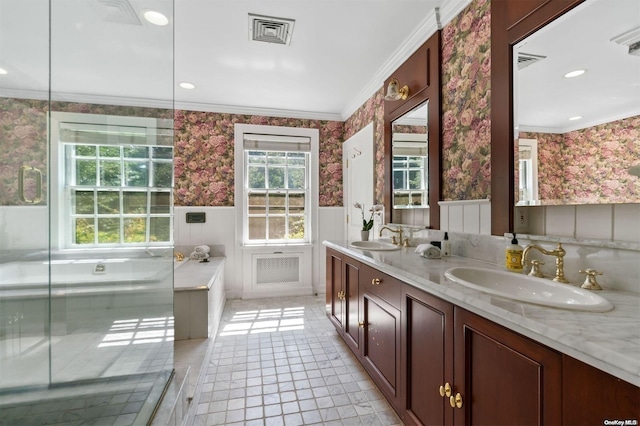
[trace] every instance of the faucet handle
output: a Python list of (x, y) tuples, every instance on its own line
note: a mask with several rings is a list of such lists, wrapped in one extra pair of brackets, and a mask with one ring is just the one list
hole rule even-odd
[(604, 274), (593, 269), (586, 269), (584, 270), (579, 270), (579, 274), (586, 274), (585, 280), (581, 287), (581, 288), (596, 291), (602, 290), (602, 288), (596, 280), (596, 276)]
[(530, 276), (543, 278), (544, 276), (542, 272), (540, 271), (539, 266), (546, 264), (542, 261), (538, 260), (530, 260), (530, 262), (529, 262), (532, 266), (531, 270), (528, 275)]

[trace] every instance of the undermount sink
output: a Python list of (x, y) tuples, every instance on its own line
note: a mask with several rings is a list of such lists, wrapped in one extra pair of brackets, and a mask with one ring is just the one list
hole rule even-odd
[(613, 309), (614, 305), (603, 297), (590, 291), (567, 284), (557, 283), (548, 279), (538, 278), (511, 272), (472, 267), (454, 267), (445, 271), (445, 277), (459, 284), (490, 294), (518, 301), (563, 309), (597, 312), (605, 312)]
[(397, 250), (400, 248), (399, 246), (381, 241), (355, 241), (350, 243), (350, 246), (356, 248), (364, 250), (377, 251), (386, 251)]

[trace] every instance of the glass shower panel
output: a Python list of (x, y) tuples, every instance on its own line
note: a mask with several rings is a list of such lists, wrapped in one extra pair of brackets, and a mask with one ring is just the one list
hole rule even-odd
[[(49, 124), (51, 183), (51, 384), (73, 393), (79, 382), (100, 390), (98, 396), (114, 395), (123, 401), (119, 415), (136, 424), (147, 424), (173, 369), (173, 244), (172, 240), (173, 92), (173, 0), (121, 0), (115, 1), (51, 0), (51, 112)], [(152, 8), (169, 18), (166, 26), (153, 25), (144, 19), (144, 13)], [(110, 410), (98, 414), (99, 421), (107, 421)], [(158, 201), (164, 197), (167, 208), (157, 211)]]
[(21, 424), (11, 415), (16, 406), (29, 399), (29, 390), (46, 387), (49, 383), (49, 326), (48, 249), (49, 243), (47, 173), (47, 127), (49, 60), (48, 55), (49, 42), (48, 37), (49, 9), (48, 0), (35, 0), (27, 2), (0, 0), (0, 423)]

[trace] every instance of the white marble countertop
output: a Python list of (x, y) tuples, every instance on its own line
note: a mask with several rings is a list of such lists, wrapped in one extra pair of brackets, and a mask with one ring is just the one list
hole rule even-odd
[(453, 256), (440, 259), (426, 259), (415, 253), (413, 247), (392, 251), (364, 251), (350, 247), (346, 241), (339, 242), (323, 241), (325, 246), (346, 254), (385, 273), (438, 297), (504, 326), (512, 330), (640, 387), (640, 295), (626, 292), (602, 291), (598, 293), (616, 305), (612, 311), (604, 313), (595, 313), (558, 309), (517, 302), (489, 295), (453, 282), (444, 277), (444, 273), (448, 268), (456, 266), (472, 266), (499, 269), (496, 265), (467, 258)]
[(209, 290), (217, 275), (221, 271), (221, 267), (224, 263), (225, 257), (211, 257), (208, 262), (201, 262), (197, 260), (192, 260), (186, 259), (179, 262), (174, 260), (174, 291), (182, 291)]

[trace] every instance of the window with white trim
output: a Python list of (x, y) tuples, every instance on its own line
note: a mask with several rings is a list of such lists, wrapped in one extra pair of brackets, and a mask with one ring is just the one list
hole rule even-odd
[[(313, 211), (317, 206), (317, 184), (313, 178), (317, 162), (313, 157), (314, 145), (317, 153), (317, 135), (313, 144), (311, 137), (298, 134), (302, 132), (318, 132), (314, 129), (299, 129), (268, 126), (236, 125), (236, 150), (236, 203), (242, 212), (242, 228), (239, 235), (243, 244), (250, 245), (288, 244), (311, 243), (315, 218)], [(265, 133), (257, 133), (261, 129)], [(237, 186), (240, 181), (242, 187)]]
[(61, 228), (66, 247), (114, 247), (161, 244), (165, 245), (172, 241), (173, 167), (172, 133), (169, 129), (149, 135), (149, 129), (118, 126), (105, 126), (74, 123), (60, 123), (58, 134), (61, 157), (60, 171), (61, 191), (60, 217), (64, 218)]

